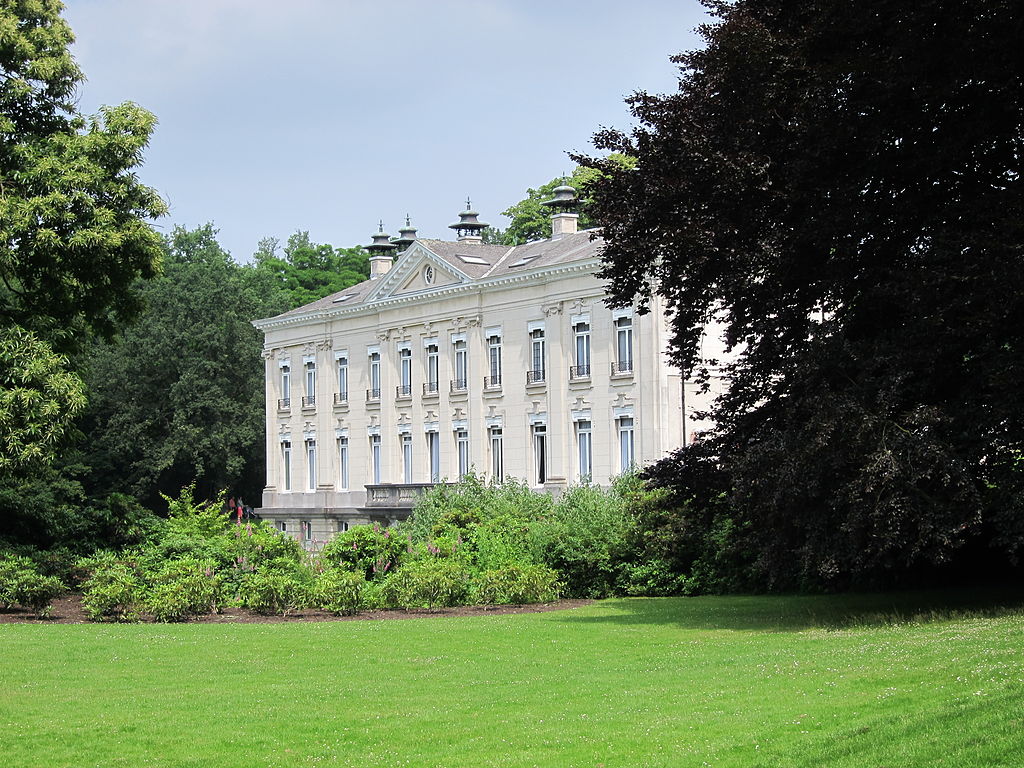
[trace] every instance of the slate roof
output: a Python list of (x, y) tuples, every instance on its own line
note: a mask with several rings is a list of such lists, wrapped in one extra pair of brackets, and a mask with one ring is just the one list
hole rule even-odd
[[(416, 243), (424, 247), (442, 261), (477, 282), (508, 275), (528, 273), (535, 270), (599, 257), (604, 241), (592, 237), (596, 230), (585, 230), (553, 240), (541, 240), (513, 247), (500, 245), (429, 239), (417, 239)], [(384, 277), (365, 281), (272, 318), (277, 319), (315, 313), (341, 307), (359, 306)], [(396, 258), (391, 270), (397, 269), (405, 258), (416, 258), (411, 247)]]

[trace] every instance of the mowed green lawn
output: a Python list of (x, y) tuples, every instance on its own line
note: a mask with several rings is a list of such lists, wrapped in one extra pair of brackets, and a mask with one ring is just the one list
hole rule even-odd
[[(995, 608), (964, 614), (956, 602), (966, 596), (945, 594), (887, 597), (746, 597), (612, 600), (566, 612), (484, 617), (257, 625), (0, 625), (0, 766), (361, 766), (513, 766), (590, 767), (695, 766), (1024, 766), (1024, 610)], [(1000, 604), (1021, 605), (1012, 595)]]

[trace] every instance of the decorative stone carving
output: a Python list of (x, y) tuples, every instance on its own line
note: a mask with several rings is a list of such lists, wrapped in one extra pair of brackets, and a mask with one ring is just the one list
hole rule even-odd
[(390, 337), (390, 330), (384, 330), (378, 332), (376, 336), (379, 342), (387, 342)]
[(274, 359), (276, 354), (278, 350), (274, 349), (264, 348), (261, 352), (261, 357), (265, 360), (270, 360)]
[(562, 302), (557, 302), (551, 304), (543, 305), (542, 310), (545, 316), (548, 317), (562, 313)]
[(326, 351), (331, 349), (333, 345), (332, 339), (325, 339), (327, 340), (322, 340), (316, 343), (316, 349), (319, 351)]
[(308, 342), (303, 345), (303, 354), (314, 354), (317, 348), (317, 344), (314, 342)]

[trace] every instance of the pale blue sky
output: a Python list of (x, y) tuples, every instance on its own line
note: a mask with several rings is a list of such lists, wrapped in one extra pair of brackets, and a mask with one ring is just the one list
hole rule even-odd
[(590, 137), (600, 126), (629, 127), (632, 121), (623, 99), (635, 90), (675, 91), (678, 71), (667, 57), (700, 44), (694, 30), (706, 17), (697, 0), (563, 0), (559, 2), (483, 0), (66, 0), (66, 15), (78, 39), (73, 50), (88, 79), (81, 92), (80, 107), (91, 114), (100, 105), (132, 100), (154, 112), (160, 121), (139, 176), (167, 199), (172, 213), (159, 226), (216, 224), (222, 244), (240, 260), (250, 256), (262, 236), (285, 238), (296, 229), (308, 230), (314, 240), (341, 246), (368, 243), (379, 218), (394, 235), (408, 211), (421, 236), (447, 238), (468, 193), (484, 221), (505, 227), (500, 211), (525, 196), (525, 191), (572, 169), (566, 151), (591, 149)]

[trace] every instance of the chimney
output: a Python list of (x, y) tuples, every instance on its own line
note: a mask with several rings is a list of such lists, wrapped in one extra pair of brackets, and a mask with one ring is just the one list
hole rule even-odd
[(578, 205), (575, 188), (567, 185), (563, 185), (553, 189), (554, 199), (542, 201), (542, 205), (550, 207), (554, 212), (551, 217), (552, 227), (552, 240), (558, 240), (564, 236), (577, 233), (579, 215), (572, 210)]
[(481, 232), (490, 224), (478, 220), (478, 212), (472, 210), (470, 199), (467, 196), (466, 206), (466, 210), (460, 213), (460, 221), (449, 225), (449, 228), (456, 230), (459, 242), (476, 243), (483, 243)]
[(369, 259), (370, 269), (370, 280), (377, 279), (389, 271), (393, 263), (394, 259), (392, 254), (397, 246), (390, 241), (390, 235), (384, 231), (382, 221), (379, 221), (379, 232), (372, 236), (372, 243), (365, 248), (372, 254)]

